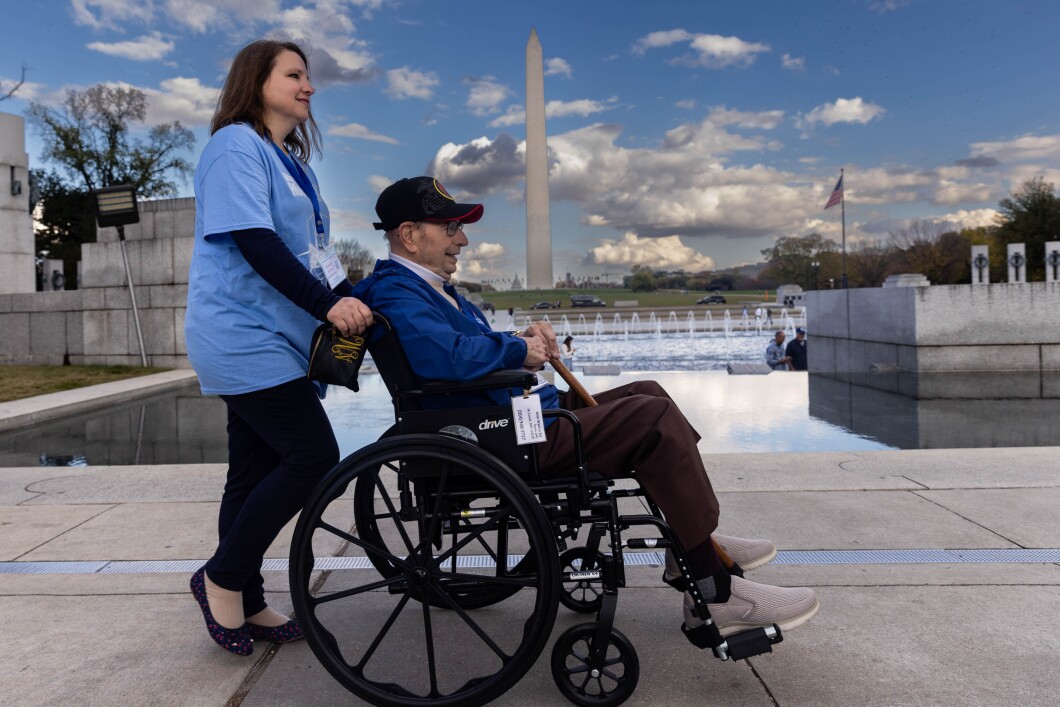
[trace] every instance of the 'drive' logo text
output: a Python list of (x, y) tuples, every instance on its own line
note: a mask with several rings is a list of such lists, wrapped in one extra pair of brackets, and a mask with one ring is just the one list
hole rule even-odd
[(505, 428), (508, 426), (509, 420), (506, 418), (493, 420), (485, 419), (479, 424), (478, 428), (480, 431), (484, 431), (492, 429)]

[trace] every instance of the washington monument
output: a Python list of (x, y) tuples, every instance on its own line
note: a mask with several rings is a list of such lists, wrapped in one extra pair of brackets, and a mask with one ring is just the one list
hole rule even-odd
[(532, 29), (526, 48), (526, 205), (527, 222), (526, 241), (527, 265), (527, 289), (551, 289), (554, 285), (551, 242), (545, 112), (543, 77), (543, 53), (536, 29)]

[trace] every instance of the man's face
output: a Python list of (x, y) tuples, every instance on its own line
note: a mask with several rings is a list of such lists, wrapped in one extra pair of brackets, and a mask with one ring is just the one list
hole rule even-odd
[(448, 281), (456, 270), (458, 257), (461, 250), (468, 242), (462, 227), (451, 238), (447, 233), (447, 226), (445, 222), (422, 221), (415, 224), (415, 232), (413, 236), (416, 250), (413, 254), (414, 262), (441, 276)]
[(781, 344), (785, 341), (786, 335), (782, 332), (778, 332), (775, 337), (776, 342), (777, 344)]

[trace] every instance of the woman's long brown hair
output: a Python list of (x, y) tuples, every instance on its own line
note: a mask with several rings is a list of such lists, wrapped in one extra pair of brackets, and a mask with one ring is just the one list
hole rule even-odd
[[(294, 43), (263, 39), (248, 44), (235, 56), (218, 100), (217, 108), (211, 122), (211, 135), (226, 126), (235, 123), (247, 123), (263, 138), (271, 141), (273, 138), (264, 122), (265, 107), (263, 100), (263, 87), (275, 64), (276, 57), (285, 50), (298, 54), (306, 65), (308, 71), (309, 65), (304, 51)], [(304, 162), (308, 163), (314, 150), (318, 153), (322, 152), (320, 133), (310, 109), (309, 118), (283, 138), (283, 143), (287, 150)]]

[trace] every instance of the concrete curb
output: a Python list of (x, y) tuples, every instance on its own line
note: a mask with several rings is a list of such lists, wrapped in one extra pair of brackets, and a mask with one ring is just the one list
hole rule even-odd
[(113, 405), (177, 389), (197, 379), (193, 370), (179, 369), (150, 375), (11, 401), (0, 403), (0, 432), (24, 428), (43, 422), (77, 414), (106, 405)]

